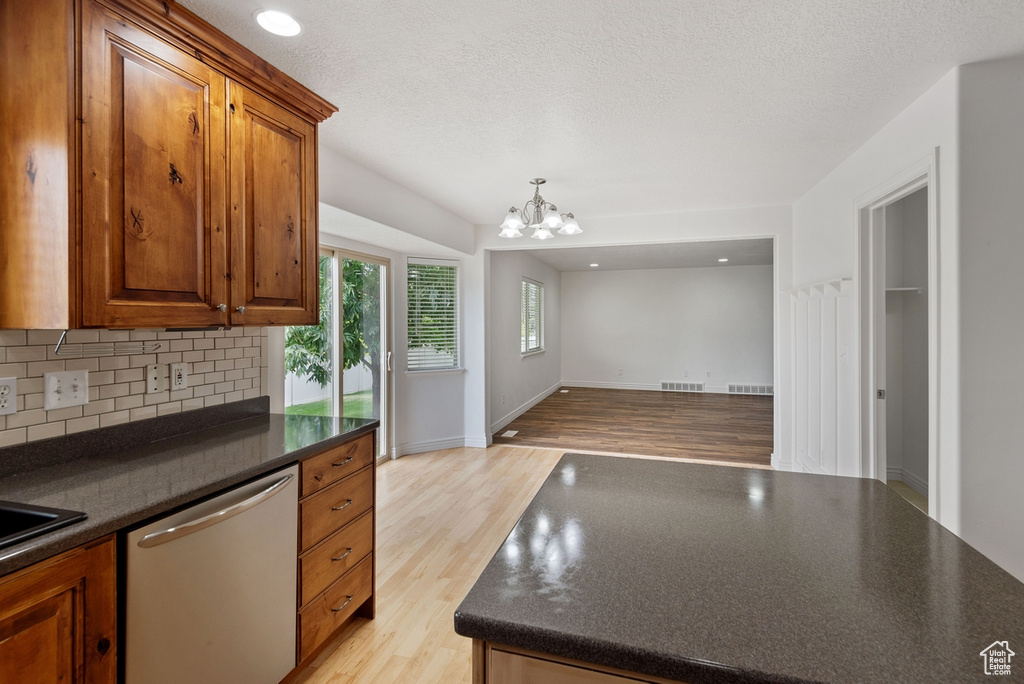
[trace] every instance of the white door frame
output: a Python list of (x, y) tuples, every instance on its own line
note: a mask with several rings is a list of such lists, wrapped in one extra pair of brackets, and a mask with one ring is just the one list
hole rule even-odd
[(884, 258), (877, 257), (885, 251), (885, 207), (923, 188), (927, 188), (928, 296), (928, 431), (929, 447), (928, 500), (929, 516), (936, 518), (939, 508), (939, 433), (938, 429), (940, 348), (939, 341), (939, 276), (938, 147), (927, 155), (856, 201), (856, 245), (860, 367), (859, 388), (861, 459), (861, 476), (886, 481), (884, 400), (877, 399), (877, 389), (885, 389), (885, 279)]

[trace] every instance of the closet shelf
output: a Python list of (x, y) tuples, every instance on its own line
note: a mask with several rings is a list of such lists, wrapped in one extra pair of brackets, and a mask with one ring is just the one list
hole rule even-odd
[(888, 287), (884, 289), (887, 292), (901, 292), (914, 293), (920, 295), (923, 288), (919, 287)]

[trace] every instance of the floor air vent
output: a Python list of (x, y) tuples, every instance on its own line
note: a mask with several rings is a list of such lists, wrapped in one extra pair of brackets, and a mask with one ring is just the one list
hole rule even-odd
[(693, 383), (671, 382), (662, 381), (661, 386), (662, 391), (695, 392), (704, 392), (704, 383)]
[(732, 394), (766, 395), (773, 395), (773, 385), (748, 385), (730, 384), (728, 387), (728, 392)]

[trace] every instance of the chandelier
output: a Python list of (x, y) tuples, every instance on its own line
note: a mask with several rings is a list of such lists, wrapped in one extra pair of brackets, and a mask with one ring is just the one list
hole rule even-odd
[(500, 238), (515, 238), (522, 237), (522, 229), (526, 227), (534, 228), (534, 232), (531, 237), (540, 240), (544, 240), (553, 238), (552, 230), (557, 229), (559, 234), (568, 235), (580, 234), (582, 231), (572, 213), (559, 214), (556, 206), (545, 201), (539, 194), (539, 186), (547, 181), (542, 178), (535, 178), (529, 182), (535, 186), (534, 197), (526, 203), (522, 210), (512, 207), (501, 226)]

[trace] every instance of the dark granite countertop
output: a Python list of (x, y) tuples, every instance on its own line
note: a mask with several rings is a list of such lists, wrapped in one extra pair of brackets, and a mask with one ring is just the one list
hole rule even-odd
[[(464, 636), (687, 682), (961, 682), (986, 680), (981, 651), (996, 641), (1008, 641), (1010, 649), (1024, 655), (1024, 585), (877, 481), (872, 480), (567, 453), (562, 458), (455, 613), (455, 631)], [(1024, 678), (1024, 657), (1012, 663), (1012, 682)]]
[(378, 427), (378, 420), (271, 414), (265, 408), (247, 414), (195, 411), (165, 421), (159, 418), (121, 426), (106, 433), (72, 436), (0, 450), (0, 500), (81, 511), (88, 515), (86, 520), (0, 550), (0, 576), (79, 545), (289, 465), (307, 455)]

